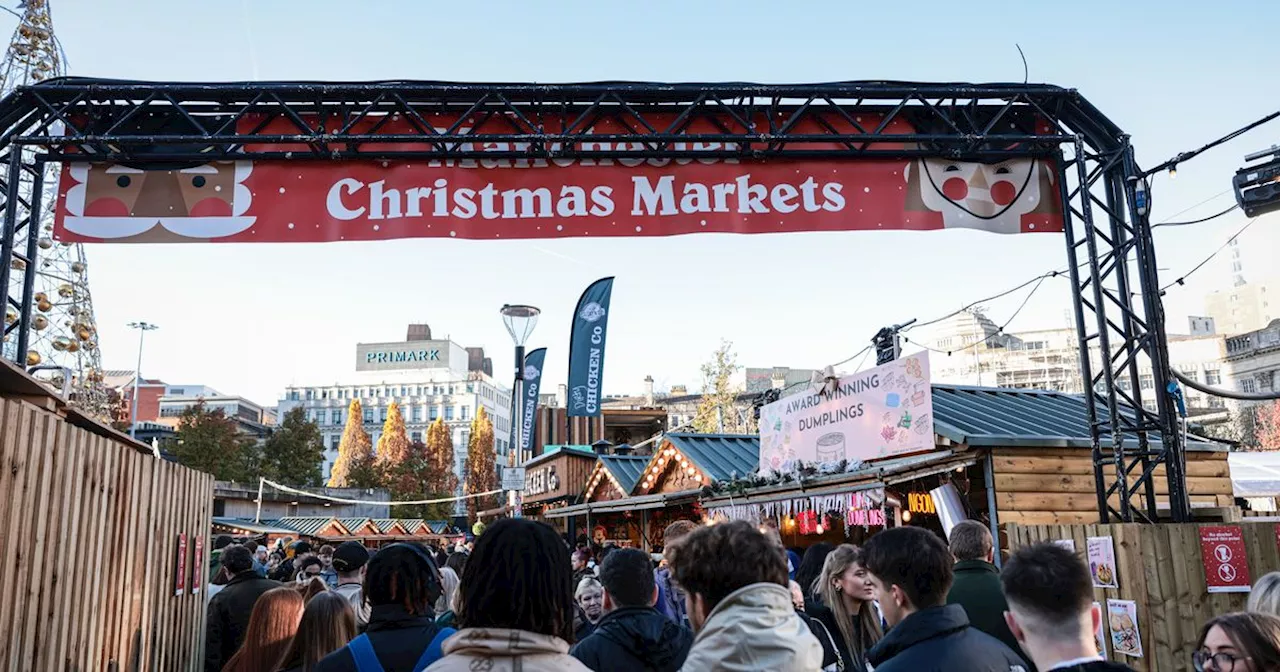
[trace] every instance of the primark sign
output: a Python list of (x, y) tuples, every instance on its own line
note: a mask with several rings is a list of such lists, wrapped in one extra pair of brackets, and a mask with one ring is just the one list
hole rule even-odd
[(445, 341), (421, 341), (385, 344), (358, 344), (356, 370), (361, 371), (449, 368), (449, 343)]

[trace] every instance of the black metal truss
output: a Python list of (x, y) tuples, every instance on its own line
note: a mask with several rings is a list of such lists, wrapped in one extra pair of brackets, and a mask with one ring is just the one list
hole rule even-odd
[[(993, 162), (1016, 157), (1057, 157), (1063, 167), (1062, 192), (1083, 376), (1095, 401), (1089, 412), (1101, 520), (1156, 519), (1154, 468), (1165, 463), (1173, 519), (1189, 520), (1182, 447), (1172, 404), (1162, 390), (1171, 379), (1149, 222), (1137, 212), (1134, 189), (1138, 175), (1127, 136), (1074, 90), (1045, 85), (858, 82), (794, 85), (602, 82), (585, 84), (467, 84), (434, 82), (177, 84), (65, 78), (22, 88), (0, 101), (0, 150), (8, 158), (0, 286), (20, 316), (4, 329), (23, 339), (32, 304), (30, 273), (38, 251), (30, 235), (23, 250), (13, 249), (19, 233), (39, 216), (39, 180), (44, 163), (91, 159), (145, 166), (203, 163), (225, 158), (290, 160), (650, 158), (841, 159), (932, 157)], [(1152, 362), (1156, 409), (1145, 410), (1137, 364), (1144, 355)], [(1087, 352), (1095, 342), (1104, 354), (1096, 372)], [(385, 124), (395, 116), (404, 121), (391, 132)], [(11, 282), (11, 273), (26, 273), (24, 283)], [(481, 143), (509, 143), (500, 152)], [(1115, 509), (1107, 504), (1111, 494), (1121, 494)], [(909, 134), (892, 123), (908, 121)], [(440, 129), (431, 120), (451, 120)]]

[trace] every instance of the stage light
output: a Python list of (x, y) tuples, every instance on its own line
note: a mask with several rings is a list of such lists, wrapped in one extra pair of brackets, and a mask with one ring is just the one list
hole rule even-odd
[(1273, 147), (1245, 156), (1245, 162), (1251, 162), (1267, 159), (1263, 162), (1245, 166), (1237, 171), (1233, 179), (1233, 185), (1237, 201), (1246, 216), (1255, 217), (1274, 211), (1280, 210), (1280, 146)]

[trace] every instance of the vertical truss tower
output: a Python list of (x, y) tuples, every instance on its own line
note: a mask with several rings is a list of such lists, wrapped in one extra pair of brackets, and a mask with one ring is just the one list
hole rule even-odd
[[(59, 165), (33, 161), (33, 156), (23, 156), (18, 189), (19, 199), (31, 204), (33, 193), (41, 192), (44, 211), (17, 223), (14, 252), (7, 262), (11, 270), (5, 304), (3, 354), (12, 361), (24, 363), (37, 376), (68, 397), (88, 413), (101, 416), (107, 412), (107, 396), (103, 381), (96, 322), (88, 281), (88, 267), (82, 245), (55, 242), (52, 235)], [(63, 51), (53, 31), (49, 0), (26, 0), (14, 14), (20, 19), (0, 67), (0, 93), (6, 96), (19, 87), (65, 75)], [(34, 313), (28, 323), (18, 319), (24, 307), (12, 297), (31, 296)], [(36, 149), (11, 146), (10, 150), (33, 154)]]

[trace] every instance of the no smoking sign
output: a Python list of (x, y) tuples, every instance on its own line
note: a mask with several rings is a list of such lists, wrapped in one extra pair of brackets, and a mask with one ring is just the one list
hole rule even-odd
[(1200, 536), (1202, 555), (1208, 592), (1249, 592), (1251, 582), (1241, 529), (1236, 526), (1206, 526), (1200, 528)]

